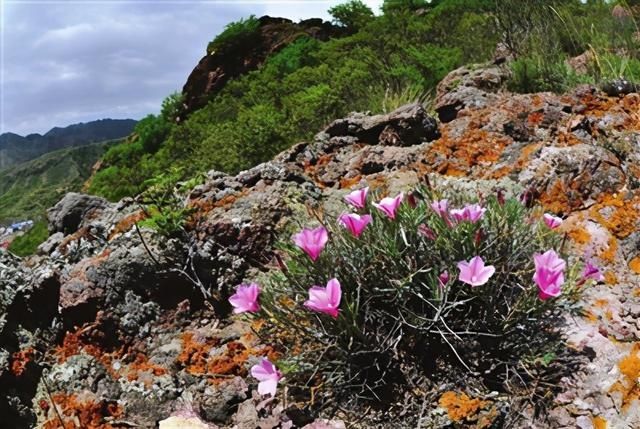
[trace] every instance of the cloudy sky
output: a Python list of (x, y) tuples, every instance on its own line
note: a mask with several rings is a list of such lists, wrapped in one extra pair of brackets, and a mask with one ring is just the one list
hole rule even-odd
[[(175, 91), (180, 90), (190, 72), (202, 56), (208, 42), (230, 22), (251, 15), (283, 16), (295, 20), (313, 17), (330, 18), (325, 11), (342, 0), (267, 0), (257, 1), (125, 0), (0, 0), (0, 99), (0, 132), (13, 132), (24, 135), (35, 132), (43, 133), (53, 127), (108, 117), (138, 119), (149, 113), (158, 113), (162, 98)], [(383, 0), (364, 0), (376, 13)]]

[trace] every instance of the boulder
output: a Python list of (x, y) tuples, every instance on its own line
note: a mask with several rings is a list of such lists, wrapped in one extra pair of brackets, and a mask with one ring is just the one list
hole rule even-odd
[(88, 223), (93, 218), (110, 205), (107, 200), (99, 197), (76, 193), (72, 192), (67, 194), (54, 206), (47, 211), (48, 227), (50, 234), (61, 232), (66, 235), (74, 233), (83, 225)]

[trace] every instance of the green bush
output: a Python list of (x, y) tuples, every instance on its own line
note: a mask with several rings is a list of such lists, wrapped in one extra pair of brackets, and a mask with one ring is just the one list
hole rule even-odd
[(144, 220), (140, 222), (140, 226), (146, 226), (156, 230), (162, 235), (166, 237), (173, 237), (178, 235), (184, 231), (184, 227), (192, 210), (184, 204), (184, 197), (183, 193), (184, 189), (191, 189), (202, 181), (202, 177), (196, 177), (187, 183), (180, 186), (179, 181), (182, 176), (182, 172), (177, 168), (171, 168), (167, 173), (158, 175), (146, 182), (147, 190), (141, 195), (145, 213), (148, 217)]
[(510, 63), (512, 74), (507, 84), (509, 90), (520, 93), (532, 93), (546, 91), (560, 93), (564, 92), (581, 83), (595, 83), (595, 81), (590, 75), (578, 75), (570, 68), (562, 58), (550, 59), (537, 58), (532, 56), (525, 56), (517, 59)]
[(16, 237), (11, 243), (8, 250), (16, 255), (23, 257), (35, 254), (37, 247), (45, 241), (49, 236), (46, 221), (37, 221), (30, 229), (23, 234)]
[[(291, 384), (300, 387), (328, 386), (324, 393), (345, 390), (360, 397), (374, 398), (389, 391), (395, 383), (401, 385), (443, 368), (437, 382), (455, 381), (460, 371), (483, 375), (495, 382), (513, 374), (527, 378), (528, 363), (555, 351), (559, 343), (553, 340), (554, 325), (559, 319), (560, 309), (573, 306), (581, 280), (576, 262), (567, 262), (561, 295), (554, 298), (542, 294), (534, 281), (534, 254), (554, 249), (563, 257), (562, 236), (542, 222), (538, 213), (527, 209), (517, 200), (492, 196), (481, 201), (486, 211), (477, 222), (455, 219), (453, 210), (438, 214), (430, 205), (438, 198), (432, 190), (423, 189), (399, 208), (395, 219), (390, 219), (368, 202), (363, 212), (371, 213), (373, 220), (358, 238), (337, 222), (326, 220), (324, 225), (329, 233), (328, 243), (315, 262), (287, 239), (281, 245), (284, 262), (281, 270), (261, 278), (260, 312), (253, 314), (268, 321), (270, 328), (266, 334), (286, 354), (277, 365), (286, 370)], [(337, 279), (341, 286), (341, 299), (336, 317), (310, 310), (308, 304), (311, 285), (325, 286), (330, 279)], [(486, 283), (474, 287), (459, 280), (459, 261), (469, 261), (477, 255), (496, 270)], [(416, 195), (427, 197), (416, 201)]]
[(255, 41), (259, 34), (260, 21), (253, 14), (249, 18), (230, 23), (225, 27), (224, 31), (214, 38), (207, 46), (207, 55), (217, 51), (234, 49), (244, 45), (248, 45)]
[(329, 13), (334, 19), (334, 23), (347, 27), (347, 28), (355, 30), (362, 27), (372, 20), (373, 16), (374, 16), (372, 10), (366, 5), (359, 0), (351, 0), (345, 3), (337, 5), (329, 9)]

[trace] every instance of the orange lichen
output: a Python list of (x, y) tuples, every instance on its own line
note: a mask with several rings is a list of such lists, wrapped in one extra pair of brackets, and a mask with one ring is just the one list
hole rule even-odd
[(592, 322), (594, 322), (598, 321), (598, 316), (591, 311), (589, 310), (584, 310), (583, 315), (585, 318), (586, 319)]
[[(467, 175), (474, 166), (494, 163), (499, 160), (505, 148), (512, 143), (511, 139), (503, 135), (480, 129), (480, 124), (471, 123), (463, 135), (458, 138), (451, 138), (446, 128), (442, 130), (442, 136), (430, 146), (425, 156), (426, 163), (421, 167), (449, 175), (454, 176)], [(480, 175), (484, 175), (487, 171), (482, 171)]]
[[(638, 207), (640, 207), (640, 201), (638, 198), (626, 199), (620, 193), (615, 195), (605, 195), (600, 203), (593, 206), (590, 211), (592, 218), (609, 230), (612, 234), (618, 238), (625, 238), (637, 230), (638, 221), (640, 217)], [(605, 216), (602, 212), (606, 210), (609, 213)]]
[(191, 332), (186, 332), (181, 335), (182, 345), (182, 353), (177, 357), (177, 362), (186, 368), (187, 372), (197, 375), (206, 373), (207, 369), (207, 362), (210, 350), (220, 342), (217, 338), (208, 338), (203, 340), (203, 341), (195, 339), (195, 335)]
[(235, 193), (228, 194), (218, 200), (204, 199), (197, 199), (190, 202), (189, 201), (188, 208), (192, 210), (187, 221), (187, 227), (192, 228), (209, 213), (213, 210), (219, 208), (229, 208), (240, 198), (247, 195), (249, 191), (245, 187), (239, 191)]
[(607, 425), (607, 420), (600, 416), (594, 416), (596, 417), (592, 417), (592, 423), (594, 427), (594, 429), (607, 429), (608, 423)]
[(116, 348), (110, 348), (107, 350), (100, 346), (104, 334), (99, 331), (93, 330), (94, 325), (88, 325), (77, 329), (75, 332), (67, 332), (61, 345), (56, 347), (54, 353), (59, 363), (63, 363), (70, 357), (84, 352), (84, 353), (93, 357), (104, 366), (108, 373), (115, 378), (120, 378), (120, 374), (113, 367), (114, 360), (120, 360), (125, 353), (124, 347)]
[(548, 211), (556, 213), (570, 213), (579, 203), (571, 200), (570, 196), (572, 194), (563, 180), (558, 179), (553, 182), (553, 184), (540, 194), (539, 199), (542, 206)]
[(588, 231), (580, 227), (577, 227), (567, 232), (569, 237), (574, 243), (581, 245), (585, 245), (591, 241), (591, 236)]
[(74, 429), (78, 428), (89, 429), (112, 429), (115, 427), (104, 420), (108, 417), (115, 418), (123, 416), (123, 410), (120, 406), (113, 402), (89, 400), (82, 400), (75, 394), (68, 394), (59, 393), (53, 395), (52, 399), (57, 412), (49, 411), (50, 418), (43, 425), (43, 429)]
[(557, 137), (557, 146), (561, 146), (562, 147), (567, 146), (571, 146), (576, 145), (581, 143), (581, 142), (573, 133), (561, 132), (560, 132)]
[(488, 403), (476, 398), (470, 398), (467, 394), (463, 393), (458, 394), (452, 391), (447, 391), (439, 398), (439, 406), (446, 410), (450, 419), (455, 422), (459, 422), (478, 413), (478, 411)]
[(614, 285), (618, 283), (618, 279), (616, 275), (611, 271), (608, 271), (604, 273), (604, 277), (605, 283), (610, 285)]
[(137, 353), (133, 362), (129, 365), (128, 369), (127, 380), (132, 381), (139, 379), (140, 373), (147, 372), (151, 373), (156, 376), (160, 376), (166, 373), (165, 369), (155, 364), (149, 362), (148, 357), (143, 353)]
[(218, 355), (211, 355), (211, 349), (219, 345), (219, 338), (208, 338), (201, 340), (196, 340), (193, 333), (187, 332), (182, 335), (183, 350), (177, 359), (178, 363), (184, 367), (187, 372), (194, 375), (206, 375), (213, 384), (219, 382), (230, 376), (247, 376), (246, 363), (251, 356), (266, 356), (271, 360), (277, 360), (279, 355), (273, 348), (268, 346), (258, 349), (248, 346), (239, 341), (231, 341), (220, 347)]
[(596, 308), (602, 308), (608, 305), (609, 304), (609, 300), (602, 298), (598, 299), (592, 305)]
[(544, 112), (540, 111), (537, 111), (530, 113), (527, 118), (527, 122), (532, 125), (537, 125), (541, 124), (544, 119)]
[(118, 222), (113, 229), (108, 238), (109, 242), (116, 236), (123, 233), (127, 232), (136, 224), (141, 221), (145, 220), (148, 216), (143, 210), (139, 210), (125, 217)]
[(640, 274), (640, 256), (635, 256), (629, 263), (629, 267), (634, 273), (639, 274)]
[(622, 376), (611, 388), (611, 392), (618, 392), (622, 394), (622, 398), (623, 408), (627, 408), (635, 401), (640, 399), (640, 383), (637, 382), (640, 378), (640, 343), (635, 343), (629, 354), (622, 359), (618, 364), (618, 367)]
[(11, 363), (11, 372), (16, 376), (21, 376), (24, 372), (27, 366), (34, 358), (35, 350), (31, 347), (13, 353)]
[(351, 188), (358, 184), (361, 180), (363, 176), (359, 174), (355, 176), (350, 178), (344, 178), (340, 179), (340, 187), (341, 189), (346, 188)]
[(617, 252), (618, 246), (618, 242), (614, 237), (610, 237), (608, 241), (607, 246), (599, 255), (602, 260), (611, 263), (615, 260)]

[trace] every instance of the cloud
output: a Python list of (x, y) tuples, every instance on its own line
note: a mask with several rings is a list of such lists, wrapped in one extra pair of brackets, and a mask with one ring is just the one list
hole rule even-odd
[[(2, 66), (4, 81), (0, 91), (4, 99), (0, 132), (12, 131), (22, 134), (45, 132), (52, 127), (107, 117), (121, 118), (129, 117), (138, 119), (150, 113), (158, 112), (163, 99), (172, 92), (180, 90), (192, 69), (204, 54), (207, 43), (230, 22), (251, 15), (283, 16), (295, 20), (316, 17), (330, 19), (326, 11), (341, 0), (321, 1), (258, 1), (254, 2), (186, 1), (77, 2), (26, 3), (15, 0), (4, 0), (2, 29), (4, 62)], [(382, 0), (371, 0), (372, 9), (377, 10)]]

